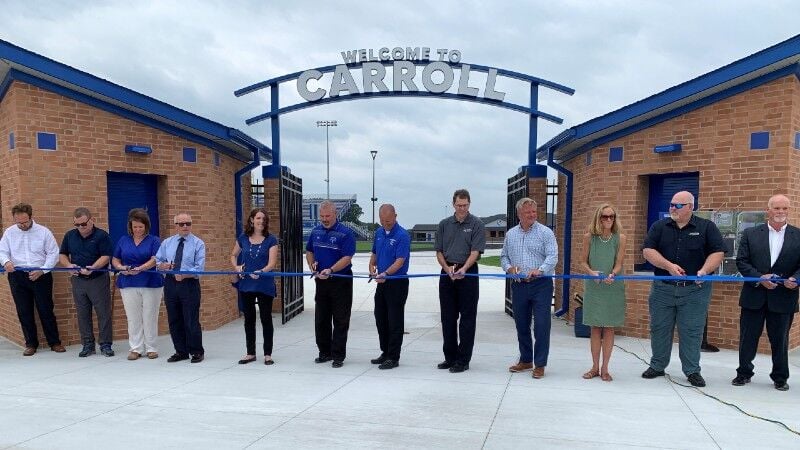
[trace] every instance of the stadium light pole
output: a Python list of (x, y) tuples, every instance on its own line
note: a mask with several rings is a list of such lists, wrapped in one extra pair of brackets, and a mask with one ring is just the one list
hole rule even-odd
[(329, 128), (337, 126), (337, 120), (330, 121), (326, 120), (324, 121), (317, 121), (316, 124), (319, 127), (325, 127), (326, 133), (326, 180), (325, 178), (326, 186), (326, 196), (327, 200), (330, 200), (330, 174), (329, 151)]
[(377, 227), (376, 226), (375, 217), (375, 206), (377, 199), (375, 192), (375, 161), (378, 151), (373, 149), (370, 153), (372, 158), (372, 199), (371, 197), (372, 205), (372, 218), (373, 228)]

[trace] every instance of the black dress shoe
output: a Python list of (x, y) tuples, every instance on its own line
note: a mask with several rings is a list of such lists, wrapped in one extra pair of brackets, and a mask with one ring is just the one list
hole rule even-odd
[(449, 369), (455, 364), (452, 362), (448, 361), (444, 361), (440, 363), (437, 366), (438, 369)]
[(399, 362), (395, 360), (387, 359), (381, 363), (378, 368), (381, 370), (393, 369), (399, 366)]
[(706, 343), (701, 345), (701, 352), (711, 352), (711, 353), (715, 352), (719, 352), (720, 350), (718, 347), (711, 344)]
[(696, 373), (688, 374), (687, 379), (692, 386), (697, 387), (704, 387), (706, 386), (706, 382), (702, 376), (699, 372), (694, 372)]
[(193, 354), (191, 358), (191, 363), (199, 363), (203, 361), (204, 359), (204, 354)]
[(454, 373), (460, 373), (469, 370), (469, 364), (454, 363), (449, 369), (449, 372)]
[(331, 366), (334, 368), (339, 368), (343, 367), (343, 361), (341, 360), (334, 360)]
[(742, 375), (737, 375), (730, 383), (734, 386), (743, 386), (748, 383), (750, 383), (751, 379), (750, 377), (746, 377)]
[(653, 367), (648, 367), (648, 369), (643, 372), (641, 376), (646, 379), (652, 379), (660, 376), (664, 376), (665, 372), (662, 370), (659, 371), (652, 368)]
[(238, 364), (242, 364), (241, 365), (250, 363), (256, 361), (257, 358), (254, 356), (251, 358), (245, 358), (238, 361)]
[(370, 360), (371, 364), (381, 364), (388, 360), (387, 359), (384, 355), (382, 355), (377, 358), (373, 359)]
[(789, 389), (789, 385), (785, 382), (787, 381), (778, 381), (774, 382), (775, 389), (776, 389), (780, 391), (788, 391)]
[(175, 353), (167, 359), (167, 362), (170, 363), (178, 362), (180, 361), (187, 360), (190, 358), (188, 354), (183, 354)]
[(320, 363), (324, 363), (330, 361), (332, 361), (332, 357), (325, 355), (320, 355), (319, 357), (315, 358), (314, 362), (319, 364)]

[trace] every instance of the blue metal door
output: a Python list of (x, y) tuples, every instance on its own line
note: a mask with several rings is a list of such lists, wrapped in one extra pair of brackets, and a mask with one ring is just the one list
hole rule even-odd
[(157, 177), (153, 175), (131, 173), (107, 172), (107, 187), (109, 231), (114, 247), (121, 236), (127, 234), (127, 219), (129, 211), (134, 208), (142, 208), (148, 211), (151, 223), (150, 233), (159, 237), (159, 224), (157, 186)]
[(695, 198), (695, 203), (694, 208), (696, 209), (699, 202), (699, 172), (692, 172), (690, 173), (678, 173), (655, 175), (650, 175), (648, 210), (648, 219), (647, 223), (648, 229), (655, 222), (661, 219), (664, 213), (669, 212), (669, 205), (674, 194), (681, 191), (687, 191), (693, 194)]

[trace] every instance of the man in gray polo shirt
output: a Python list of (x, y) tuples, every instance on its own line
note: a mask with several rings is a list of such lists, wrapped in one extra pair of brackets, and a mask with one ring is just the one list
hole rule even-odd
[(479, 297), (478, 267), (477, 262), (485, 247), (484, 225), (479, 218), (469, 213), (470, 195), (466, 189), (458, 189), (453, 196), (453, 203), (455, 214), (442, 220), (439, 224), (435, 239), (435, 248), (438, 262), (442, 268), (439, 284), (439, 293), (443, 338), (443, 349), (445, 360), (436, 367), (448, 370), (453, 373), (459, 373), (469, 369), (474, 342), (478, 301)]

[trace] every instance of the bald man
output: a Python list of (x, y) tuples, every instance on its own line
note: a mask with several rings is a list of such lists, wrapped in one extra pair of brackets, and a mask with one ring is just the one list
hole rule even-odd
[(369, 264), (370, 275), (377, 283), (374, 299), (375, 303), (374, 314), (379, 337), (380, 357), (371, 360), (371, 364), (379, 364), (378, 368), (382, 370), (392, 369), (398, 366), (403, 339), (404, 327), (404, 307), (408, 296), (409, 278), (385, 278), (389, 276), (402, 276), (408, 273), (410, 254), (410, 237), (407, 231), (397, 223), (397, 216), (394, 206), (390, 204), (384, 204), (379, 208), (380, 227), (375, 231)]
[[(679, 333), (679, 354), (682, 365), (682, 370), (691, 384), (697, 388), (707, 385), (700, 372), (700, 348), (711, 295), (712, 284), (678, 279), (674, 280), (653, 280), (649, 297), (650, 331), (652, 355), (649, 368), (642, 374), (643, 378), (650, 379), (665, 375), (665, 369), (669, 364), (675, 327)], [(713, 273), (721, 264), (725, 249), (721, 233), (712, 221), (692, 215), (695, 204), (694, 195), (682, 190), (673, 196), (669, 206), (670, 217), (655, 222), (649, 230), (643, 245), (643, 257), (655, 267), (654, 275), (678, 277), (691, 276), (703, 276)]]
[[(790, 200), (785, 195), (775, 195), (769, 199), (767, 206), (767, 223), (744, 230), (739, 244), (736, 261), (738, 270), (743, 276), (764, 279), (757, 283), (747, 282), (742, 284), (739, 304), (741, 308), (740, 321), (739, 365), (736, 376), (732, 381), (733, 386), (742, 386), (748, 383), (754, 374), (754, 361), (760, 337), (765, 324), (771, 348), (773, 366), (770, 375), (776, 389), (782, 391), (788, 390), (789, 366), (788, 362), (789, 332), (792, 324), (794, 313), (798, 311), (798, 286), (797, 281), (800, 277), (800, 229), (787, 223), (790, 206)], [(770, 281), (774, 276), (786, 281)]]

